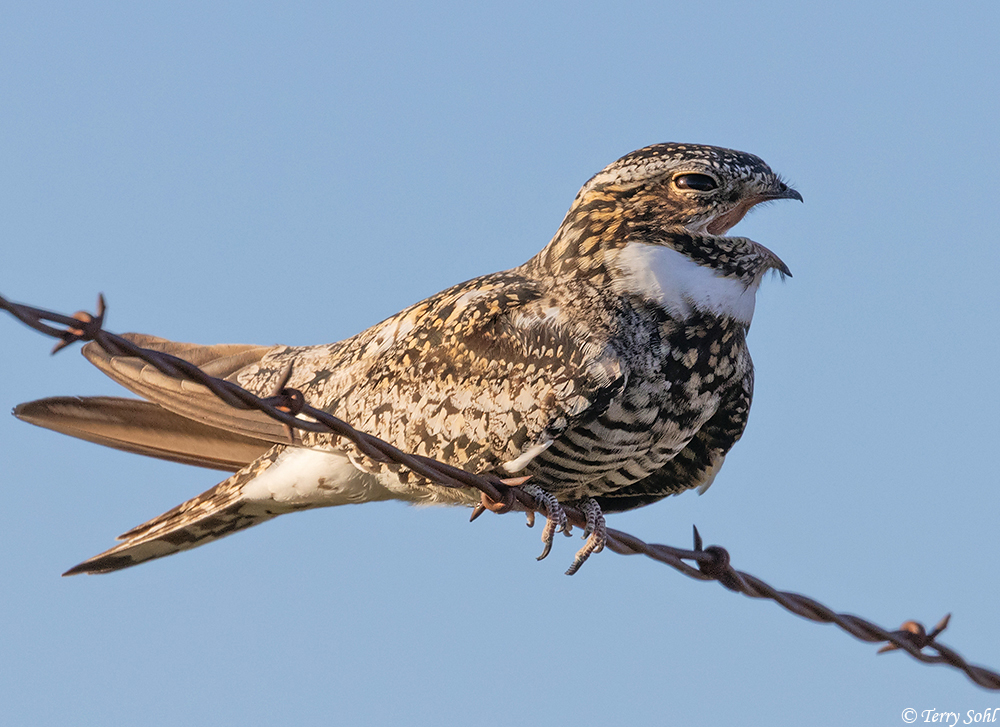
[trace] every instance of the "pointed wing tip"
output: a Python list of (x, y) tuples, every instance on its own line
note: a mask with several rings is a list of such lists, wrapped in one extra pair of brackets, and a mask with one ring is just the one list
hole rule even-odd
[(137, 564), (142, 561), (137, 561), (129, 556), (103, 555), (99, 555), (82, 562), (63, 573), (62, 577), (72, 576), (81, 574), (94, 575), (108, 573), (130, 567)]
[(21, 420), (31, 423), (29, 409), (30, 411), (30, 405), (36, 402), (26, 402), (17, 405), (11, 410), (12, 415)]
[(94, 567), (93, 559), (89, 559), (78, 564), (62, 573), (62, 577), (72, 576), (82, 574), (94, 574), (104, 572), (106, 571)]
[(64, 396), (56, 396), (26, 402), (16, 405), (12, 410), (12, 415), (25, 422), (48, 428), (53, 428), (47, 423), (59, 419), (59, 415), (55, 410), (58, 406), (79, 405), (81, 401), (80, 397)]
[(108, 573), (131, 567), (160, 556), (161, 555), (147, 555), (143, 557), (132, 552), (121, 552), (127, 549), (129, 545), (119, 545), (92, 557), (80, 563), (63, 573), (63, 577), (82, 574), (93, 575)]

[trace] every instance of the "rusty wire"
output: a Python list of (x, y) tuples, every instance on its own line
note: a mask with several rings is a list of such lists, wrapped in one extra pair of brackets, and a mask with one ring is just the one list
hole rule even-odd
[[(476, 475), (431, 458), (405, 453), (373, 435), (358, 431), (344, 421), (307, 405), (300, 391), (284, 387), (290, 371), (271, 397), (261, 398), (231, 382), (209, 376), (185, 360), (172, 355), (145, 349), (102, 328), (106, 308), (103, 296), (99, 296), (96, 316), (82, 311), (69, 316), (10, 302), (0, 295), (0, 306), (30, 327), (58, 340), (52, 354), (77, 341), (94, 341), (110, 354), (135, 356), (170, 376), (187, 379), (204, 385), (226, 403), (237, 408), (258, 410), (292, 428), (316, 432), (331, 432), (354, 443), (361, 453), (377, 461), (397, 463), (441, 486), (477, 488), (484, 496), (484, 504), (494, 512), (523, 511), (531, 517), (539, 504), (533, 496), (493, 475)], [(795, 615), (821, 623), (833, 623), (860, 641), (887, 642), (878, 653), (901, 649), (922, 663), (949, 665), (964, 672), (974, 683), (986, 689), (1000, 690), (1000, 673), (968, 663), (957, 652), (935, 640), (951, 620), (948, 614), (929, 633), (919, 622), (909, 621), (893, 632), (857, 616), (837, 612), (804, 595), (778, 590), (753, 575), (732, 568), (728, 551), (720, 546), (703, 547), (701, 535), (694, 529), (694, 548), (689, 550), (645, 542), (629, 534), (608, 527), (607, 548), (622, 555), (644, 555), (695, 579), (717, 581), (728, 589), (753, 598), (770, 599)], [(569, 523), (584, 528), (585, 516), (576, 508), (564, 506)], [(316, 421), (299, 419), (301, 413)], [(66, 328), (46, 325), (45, 320)], [(937, 653), (924, 653), (925, 648)]]

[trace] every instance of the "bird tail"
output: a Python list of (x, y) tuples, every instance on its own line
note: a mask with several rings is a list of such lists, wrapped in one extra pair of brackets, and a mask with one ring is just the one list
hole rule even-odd
[(248, 500), (243, 494), (244, 486), (274, 462), (281, 447), (274, 447), (267, 454), (209, 490), (157, 517), (130, 530), (119, 537), (122, 543), (69, 569), (63, 575), (106, 573), (122, 569), (204, 544), (265, 521), (297, 507), (268, 502)]

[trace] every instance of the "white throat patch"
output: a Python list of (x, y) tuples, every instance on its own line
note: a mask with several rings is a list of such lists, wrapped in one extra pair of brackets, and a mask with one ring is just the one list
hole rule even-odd
[(747, 286), (737, 279), (723, 276), (711, 267), (700, 265), (687, 256), (667, 246), (637, 242), (630, 242), (618, 252), (616, 259), (621, 275), (613, 284), (618, 292), (639, 296), (657, 303), (679, 319), (687, 318), (694, 310), (730, 317), (749, 326), (754, 312), (756, 291), (759, 285), (759, 277)]

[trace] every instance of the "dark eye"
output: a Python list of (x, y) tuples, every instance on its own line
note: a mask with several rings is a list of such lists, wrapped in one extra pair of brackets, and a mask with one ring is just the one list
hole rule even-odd
[(676, 187), (682, 189), (689, 189), (697, 191), (706, 192), (716, 189), (718, 185), (716, 180), (709, 175), (696, 173), (680, 174), (672, 180)]

